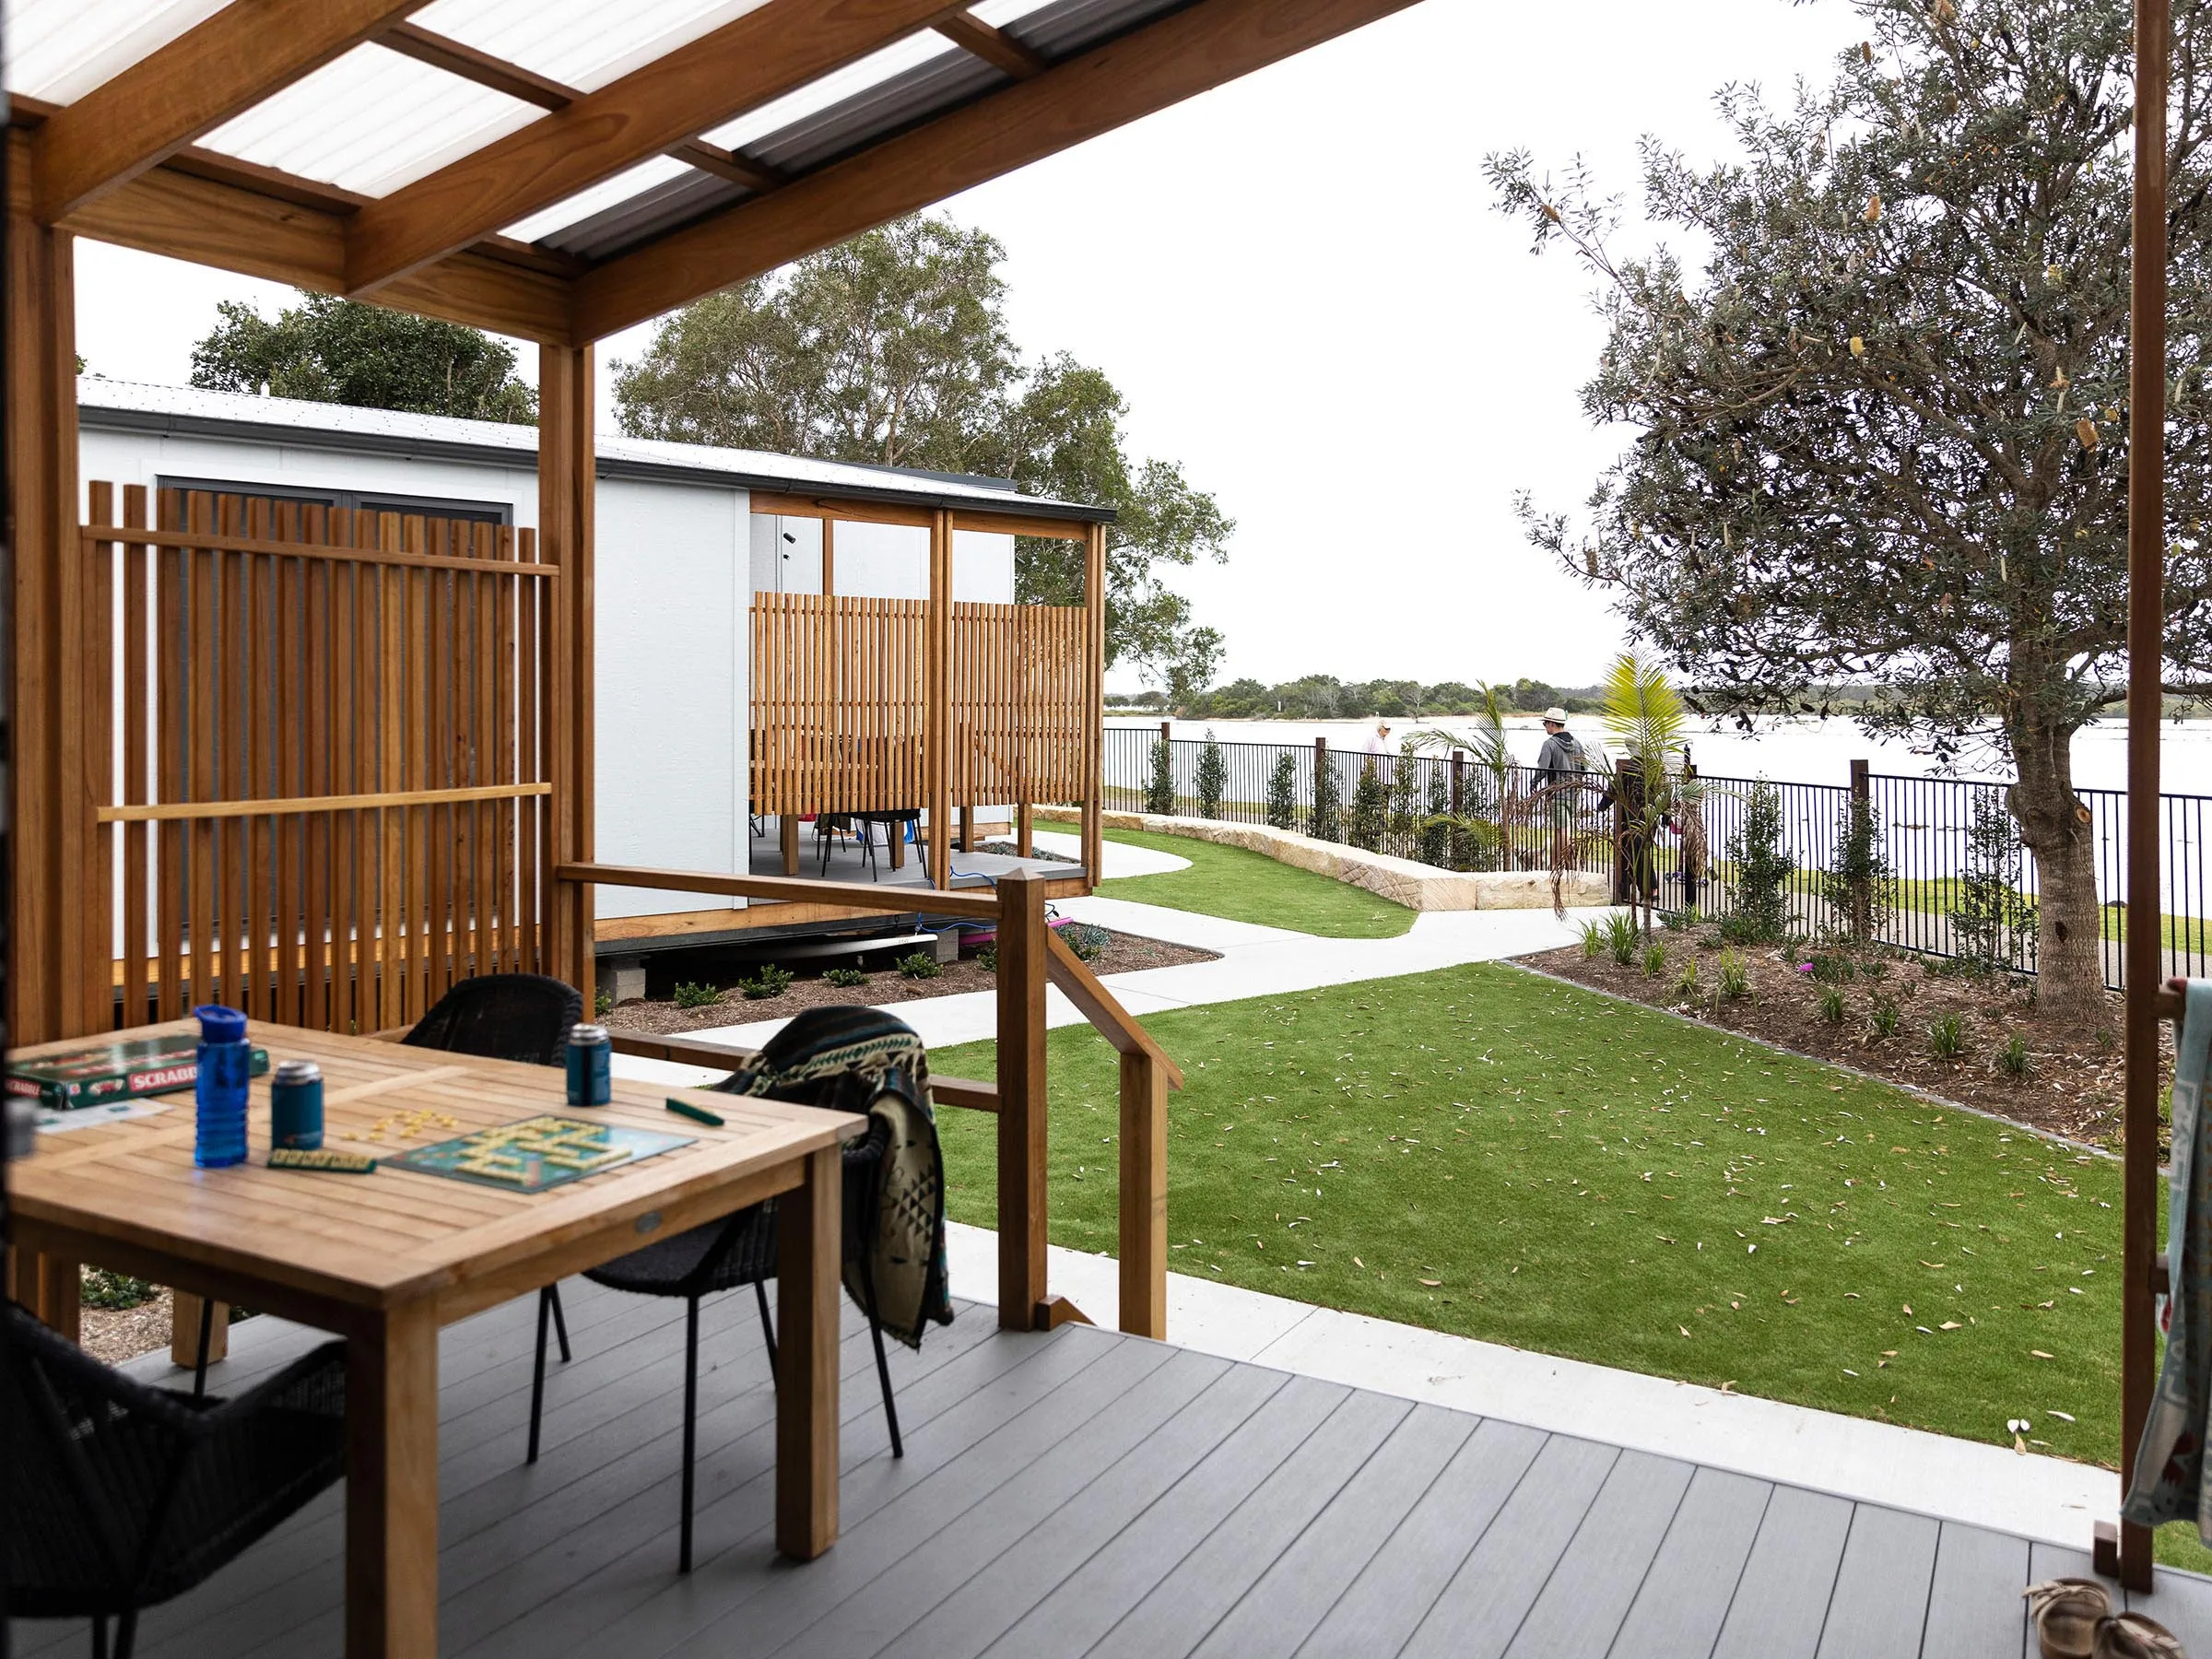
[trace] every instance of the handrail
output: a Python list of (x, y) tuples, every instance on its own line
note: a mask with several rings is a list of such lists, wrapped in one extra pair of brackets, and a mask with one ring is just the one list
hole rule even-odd
[(917, 912), (994, 923), (1001, 918), (1001, 906), (995, 894), (949, 891), (932, 888), (810, 880), (798, 877), (736, 875), (591, 863), (566, 863), (555, 868), (555, 879), (570, 884), (615, 886), (730, 895), (784, 901), (811, 901), (899, 913)]
[[(1085, 1315), (1046, 1288), (1046, 985), (1054, 982), (1119, 1053), (1119, 1328), (1161, 1340), (1167, 1333), (1167, 1095), (1183, 1086), (1183, 1073), (1045, 922), (1045, 880), (1031, 870), (1010, 871), (991, 894), (569, 862), (556, 866), (554, 879), (569, 884), (636, 887), (837, 903), (865, 910), (939, 913), (994, 923), (998, 931), (996, 1083), (933, 1077), (933, 1095), (947, 1103), (992, 1112), (997, 1117), (999, 1317), (1006, 1329), (1045, 1329)], [(617, 1051), (642, 1057), (734, 1070), (751, 1052), (688, 1038), (613, 1034)]]
[[(653, 1035), (618, 1031), (609, 1034), (613, 1051), (632, 1056), (711, 1068), (735, 1069), (756, 1057), (757, 1051), (678, 1036)], [(995, 1084), (933, 1075), (930, 1081), (932, 1097), (938, 1102), (995, 1113), (1000, 1102)]]
[(1163, 1069), (1170, 1088), (1180, 1091), (1185, 1085), (1181, 1069), (1118, 1002), (1055, 930), (1049, 935), (1047, 967), (1051, 979), (1116, 1051), (1124, 1055), (1143, 1054)]

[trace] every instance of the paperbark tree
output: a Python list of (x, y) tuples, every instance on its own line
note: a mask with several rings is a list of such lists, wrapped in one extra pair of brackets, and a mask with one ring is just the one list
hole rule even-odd
[[(1933, 739), (1947, 754), (1991, 742), (2018, 771), (2009, 806), (2039, 869), (2039, 1010), (2066, 1025), (2106, 1020), (2090, 815), (2073, 789), (2070, 739), (2121, 688), (2124, 673), (2129, 202), (2132, 16), (2124, 0), (1859, 0), (1867, 39), (1843, 54), (1835, 81), (1777, 112), (1743, 87), (1718, 95), (1742, 158), (1702, 168), (1647, 139), (1643, 178), (1650, 218), (1710, 248), (1699, 266), (1665, 247), (1631, 258), (1613, 251), (1620, 216), (1578, 165), (1556, 186), (1520, 151), (1486, 163), (1502, 208), (1527, 219), (1539, 250), (1563, 241), (1592, 276), (1608, 336), (1582, 400), (1592, 420), (1631, 428), (1630, 448), (1597, 484), (1579, 522), (1522, 506), (1535, 539), (1591, 583), (1616, 592), (1620, 611), (1688, 677), (1708, 710), (1821, 705), (1820, 684), (1874, 681), (1880, 694), (1850, 712), (1866, 731)], [(2166, 418), (2169, 493), (2167, 683), (2200, 694), (2212, 672), (2212, 571), (2203, 530), (2212, 474), (2205, 347), (2212, 305), (2207, 256), (2206, 5), (2176, 6), (2171, 137), (2172, 279)]]

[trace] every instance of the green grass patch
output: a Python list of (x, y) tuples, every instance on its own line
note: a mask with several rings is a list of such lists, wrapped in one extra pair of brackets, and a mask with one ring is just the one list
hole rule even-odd
[[(1169, 1221), (1175, 1270), (1361, 1313), (1754, 1394), (2009, 1445), (2006, 1419), (2027, 1417), (2037, 1449), (2111, 1465), (2119, 1449), (2119, 1167), (2018, 1130), (1673, 1018), (1497, 964), (1172, 1012), (1144, 1022), (1184, 1067), (1189, 1087), (1171, 1105)], [(1052, 1238), (1093, 1253), (1116, 1249), (1116, 1056), (1087, 1026), (1050, 1034)], [(951, 1215), (984, 1226), (994, 1221), (994, 1125), (985, 1116), (943, 1113)], [(932, 1056), (947, 1074), (992, 1076), (987, 1042)]]
[(1190, 860), (1190, 868), (1163, 874), (1105, 880), (1098, 888), (1101, 895), (1331, 937), (1389, 937), (1402, 935), (1411, 926), (1416, 912), (1350, 885), (1285, 865), (1258, 853), (1182, 837), (1109, 829), (1103, 832), (1108, 841), (1176, 854)]

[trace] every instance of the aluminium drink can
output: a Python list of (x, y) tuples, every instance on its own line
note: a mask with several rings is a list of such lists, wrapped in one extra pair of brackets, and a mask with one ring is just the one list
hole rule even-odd
[(570, 1106), (602, 1106), (611, 1102), (611, 1042), (606, 1028), (594, 1024), (579, 1024), (571, 1028), (566, 1051), (567, 1099)]
[(319, 1065), (311, 1059), (288, 1059), (277, 1064), (271, 1083), (271, 1147), (311, 1151), (322, 1147), (324, 1137), (324, 1085)]

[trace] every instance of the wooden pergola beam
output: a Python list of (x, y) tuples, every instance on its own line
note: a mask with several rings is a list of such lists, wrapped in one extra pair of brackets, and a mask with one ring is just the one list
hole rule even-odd
[(1030, 78), (1049, 67), (1048, 61), (998, 29), (965, 11), (939, 20), (933, 26), (938, 33), (974, 56), (985, 60), (1018, 80)]
[(348, 227), (346, 290), (358, 298), (474, 241), (480, 236), (535, 213), (920, 29), (952, 9), (938, 0), (771, 0), (741, 18), (360, 210)]
[(582, 94), (534, 71), (404, 19), (384, 31), (377, 40), (380, 45), (429, 65), (547, 111), (558, 111), (575, 101)]
[(138, 176), (192, 141), (380, 33), (426, 0), (231, 0), (231, 4), (53, 114), (42, 124), (37, 138), (35, 205), (39, 221), (50, 225)]
[[(324, 292), (343, 292), (346, 215), (318, 209), (218, 178), (194, 176), (164, 165), (94, 200), (69, 217), (66, 228), (92, 239)], [(539, 251), (517, 248), (511, 258), (468, 249), (385, 287), (374, 297), (379, 303), (547, 344), (571, 342), (571, 278), (543, 268), (547, 259)]]
[(945, 198), (1405, 8), (1413, 0), (1202, 0), (1195, 5), (756, 199), (742, 202), (589, 271), (577, 281), (575, 325), (580, 338), (602, 337)]

